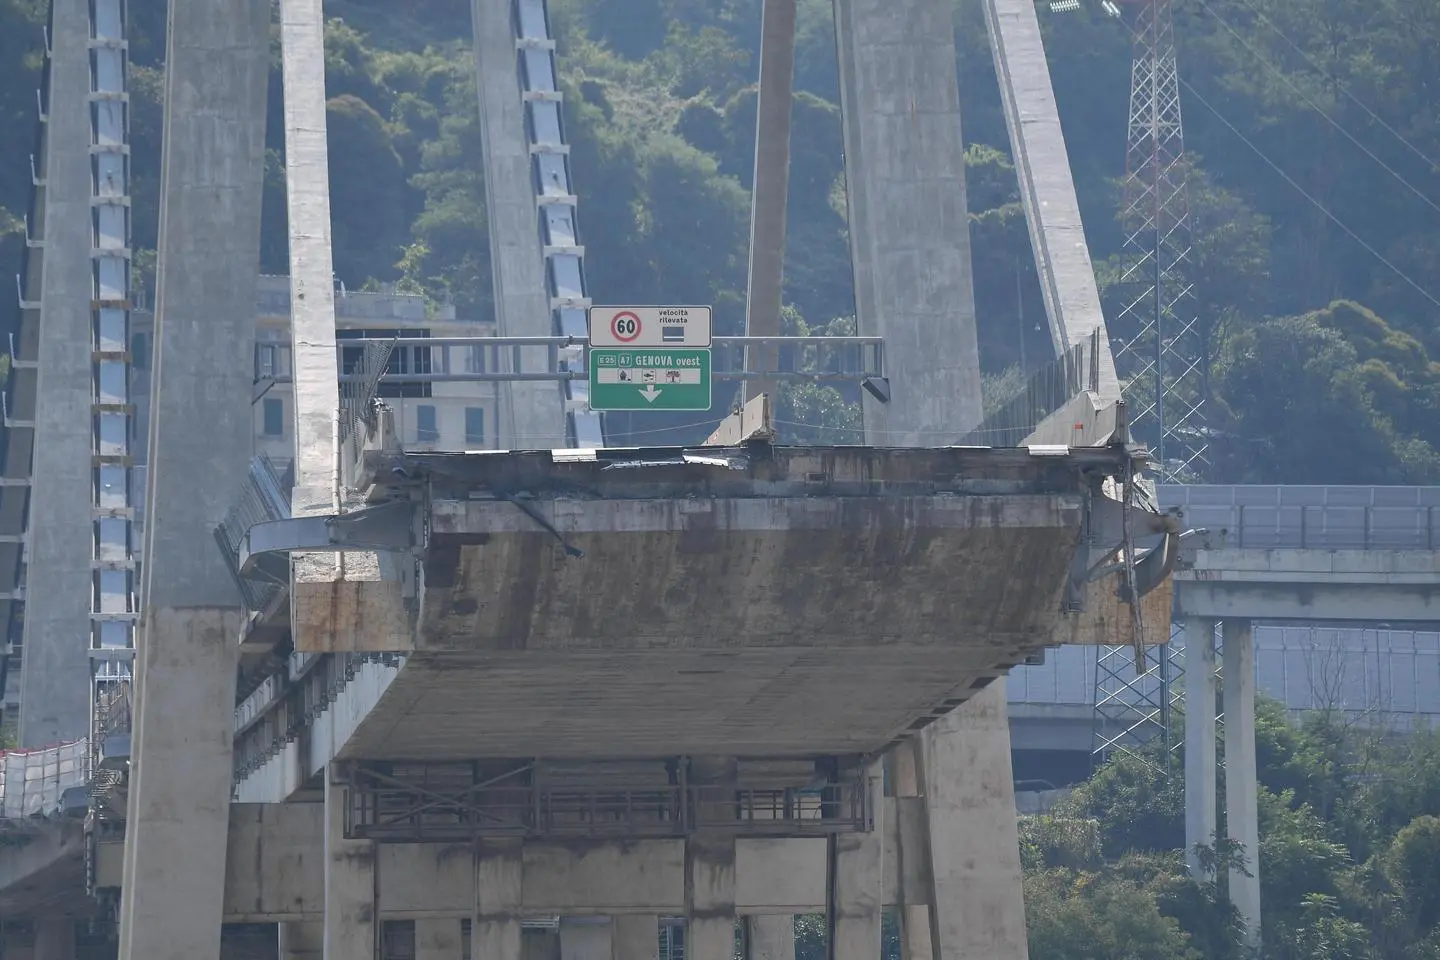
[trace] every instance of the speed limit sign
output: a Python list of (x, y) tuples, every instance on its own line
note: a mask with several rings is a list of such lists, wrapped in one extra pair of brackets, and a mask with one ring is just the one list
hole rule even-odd
[(708, 306), (591, 306), (588, 313), (590, 346), (603, 348), (646, 347), (706, 348), (711, 347), (712, 309)]
[(610, 322), (610, 328), (612, 336), (621, 343), (628, 344), (633, 343), (640, 335), (643, 328), (641, 319), (632, 311), (622, 311), (615, 313)]

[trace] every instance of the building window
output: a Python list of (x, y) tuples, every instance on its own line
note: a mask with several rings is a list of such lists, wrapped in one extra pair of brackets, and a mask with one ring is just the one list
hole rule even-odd
[(284, 403), (282, 398), (264, 398), (263, 403), (263, 432), (264, 436), (278, 437), (284, 435)]
[(416, 409), (417, 423), (417, 440), (422, 443), (433, 443), (439, 441), (439, 432), (437, 422), (436, 406), (431, 405), (418, 405)]
[(281, 368), (281, 355), (282, 345), (275, 343), (257, 343), (256, 372), (257, 379), (272, 379), (278, 376), (283, 372)]
[(472, 374), (482, 374), (486, 372), (485, 351), (484, 346), (467, 346), (465, 350), (465, 372)]
[(136, 370), (145, 371), (149, 370), (151, 365), (151, 336), (147, 333), (137, 333), (132, 337), (131, 350), (132, 365)]
[(484, 431), (484, 408), (468, 407), (465, 410), (465, 441), (467, 449), (477, 449), (483, 447), (485, 442)]

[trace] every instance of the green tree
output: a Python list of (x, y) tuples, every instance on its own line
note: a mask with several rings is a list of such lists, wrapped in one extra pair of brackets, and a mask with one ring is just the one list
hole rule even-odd
[(327, 119), (330, 154), (332, 239), (335, 271), (342, 280), (357, 287), (369, 279), (390, 280), (396, 276), (395, 263), (410, 239), (414, 202), (406, 174), (386, 122), (371, 106), (354, 95), (346, 94), (328, 100)]
[[(1440, 461), (1428, 444), (1397, 435), (1394, 424), (1380, 412), (1360, 370), (1358, 354), (1339, 332), (1324, 326), (1317, 314), (1266, 321), (1234, 337), (1219, 370), (1217, 387), (1229, 417), (1224, 426), (1228, 435), (1220, 450), (1218, 475), (1236, 482), (1363, 484), (1369, 483), (1426, 482), (1440, 475)], [(1339, 458), (1330, 455), (1334, 448), (1346, 449), (1347, 456)]]

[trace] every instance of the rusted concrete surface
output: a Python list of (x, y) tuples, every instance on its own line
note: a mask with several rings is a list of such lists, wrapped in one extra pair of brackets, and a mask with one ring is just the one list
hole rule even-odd
[(1081, 524), (1078, 496), (962, 497), (941, 495), (541, 502), (530, 506), (585, 557), (575, 558), (529, 515), (504, 502), (434, 503), (431, 546), (427, 554), (417, 651), (674, 649), (756, 647), (887, 647), (1043, 638), (1056, 612)]
[(704, 451), (699, 461), (677, 450), (408, 456), (371, 465), (375, 477), (403, 476), (425, 490), (429, 525), (421, 556), (410, 657), (338, 754), (343, 757), (432, 760), (484, 756), (650, 757), (675, 754), (793, 756), (871, 752), (955, 708), (1032, 651), (1055, 641), (1062, 596), (1081, 533), (1084, 499), (1119, 459), (1113, 450), (1076, 451), (1068, 456), (1033, 456), (1023, 449), (759, 448)]
[[(1085, 593), (1085, 609), (1077, 613), (1060, 615), (1056, 620), (1052, 638), (1052, 644), (1133, 646), (1135, 639), (1135, 619), (1132, 606), (1120, 600), (1124, 575), (1122, 571), (1087, 583)], [(1141, 639), (1146, 646), (1170, 642), (1175, 580), (1167, 578), (1140, 600)]]

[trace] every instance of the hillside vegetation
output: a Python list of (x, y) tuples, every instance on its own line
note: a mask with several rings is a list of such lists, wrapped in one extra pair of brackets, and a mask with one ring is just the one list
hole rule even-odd
[[(1211, 481), (1295, 483), (1440, 483), (1440, 128), (1440, 2), (1421, 0), (1176, 0), (1195, 234), (1191, 273), (1199, 316), (1212, 334), (1217, 454)], [(760, 0), (552, 0), (593, 297), (602, 302), (713, 302), (721, 332), (737, 333), (743, 321)], [(330, 0), (327, 61), (336, 272), (350, 288), (392, 282), (455, 302), (462, 318), (485, 319), (492, 307), (467, 0)], [(1440, 960), (1440, 738), (1426, 734), (1383, 745), (1323, 714), (1295, 729), (1270, 705), (1261, 710), (1262, 875), (1267, 957), (1277, 960)], [(1235, 957), (1234, 927), (1218, 887), (1193, 884), (1182, 871), (1181, 781), (1134, 759), (1107, 766), (1054, 816), (1025, 822), (1027, 910), (1034, 960), (1184, 960)], [(994, 397), (1018, 383), (1017, 363), (1048, 357), (1048, 340), (978, 0), (956, 2), (982, 362)], [(795, 333), (854, 330), (830, 0), (801, 0), (785, 321)], [(1094, 9), (1053, 16), (1042, 7), (1055, 87), (1101, 285), (1112, 281), (1122, 237), (1116, 220), (1130, 74), (1130, 39), (1123, 24)], [(30, 176), (44, 0), (0, 0), (0, 262), (19, 268)], [(135, 245), (141, 286), (151, 285), (158, 201), (164, 11), (162, 0), (134, 0), (132, 18)], [(853, 440), (857, 416), (845, 393), (812, 387), (782, 396), (782, 417), (795, 440)], [(278, 74), (272, 86), (261, 267), (287, 272)], [(0, 296), (0, 323), (15, 325), (14, 299)]]
[[(1431, 0), (1177, 0), (1176, 24), (1192, 170), (1190, 200), (1196, 229), (1191, 271), (1199, 317), (1211, 336), (1217, 442), (1212, 481), (1323, 483), (1434, 482), (1440, 474), (1440, 214), (1440, 5)], [(760, 0), (552, 0), (593, 296), (604, 302), (713, 302), (722, 332), (738, 332), (743, 319)], [(327, 51), (336, 270), (347, 286), (392, 280), (454, 299), (465, 318), (489, 315), (490, 281), (467, 0), (330, 0)], [(956, 0), (982, 361), (994, 394), (1014, 385), (1022, 351), (1032, 369), (1049, 347), (978, 0)], [(788, 323), (797, 333), (853, 330), (837, 83), (829, 0), (801, 0), (786, 302)], [(1116, 219), (1129, 83), (1130, 38), (1124, 23), (1088, 7), (1078, 12), (1043, 15), (1054, 83), (1101, 284), (1113, 279), (1121, 237)], [(18, 263), (28, 185), (43, 0), (0, 1), (0, 261)], [(154, 249), (156, 227), (164, 9), (160, 0), (133, 3), (135, 247)], [(796, 439), (845, 439), (854, 435), (855, 414), (835, 391), (807, 389), (783, 400)], [(277, 80), (273, 86), (262, 267), (270, 273), (287, 269)], [(13, 322), (14, 304), (1, 297), (0, 318)]]

